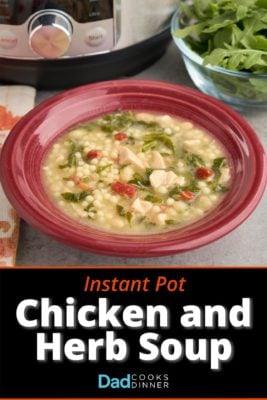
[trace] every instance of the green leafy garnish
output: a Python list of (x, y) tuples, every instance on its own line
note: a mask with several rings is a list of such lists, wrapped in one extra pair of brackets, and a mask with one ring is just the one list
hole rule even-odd
[(133, 178), (129, 183), (134, 185), (140, 189), (146, 190), (151, 187), (151, 183), (150, 182), (149, 177), (153, 171), (154, 170), (148, 169), (146, 169), (146, 171), (144, 175), (138, 174), (140, 173), (135, 173), (133, 176)]
[(177, 223), (177, 221), (173, 220), (166, 220), (165, 223), (167, 225), (173, 225)]
[(109, 168), (114, 164), (111, 163), (109, 164), (108, 164), (104, 166), (98, 166), (96, 170), (97, 173), (99, 173)]
[(145, 198), (145, 200), (155, 204), (161, 204), (163, 200), (159, 197), (154, 196), (150, 194), (148, 194)]
[(175, 197), (181, 194), (181, 192), (185, 191), (189, 191), (194, 193), (198, 193), (200, 190), (198, 184), (198, 182), (194, 179), (192, 179), (190, 183), (187, 185), (183, 186), (177, 185), (169, 192), (169, 196), (171, 197)]
[(222, 169), (225, 165), (226, 167), (226, 159), (225, 157), (222, 157), (214, 159), (212, 167), (212, 169), (214, 173), (215, 177), (214, 176), (215, 181), (218, 181), (220, 179), (221, 175), (221, 167)]
[(121, 205), (117, 205), (116, 208), (118, 215), (122, 217), (125, 217), (130, 225), (131, 225), (132, 220), (133, 216), (133, 215), (130, 211), (126, 211)]
[(61, 165), (59, 165), (59, 168), (62, 169), (69, 167), (69, 168), (74, 167), (75, 167), (78, 165), (78, 161), (75, 154), (78, 152), (82, 154), (83, 152), (83, 146), (80, 145), (73, 141), (70, 141), (70, 152), (68, 156), (68, 159), (67, 164)]
[(128, 211), (126, 214), (126, 218), (129, 224), (130, 226), (132, 221), (133, 215), (132, 213)]
[[(158, 122), (152, 121), (149, 122), (137, 119), (134, 113), (130, 111), (121, 111), (119, 110), (114, 112), (103, 117), (96, 122), (98, 127), (100, 127), (104, 132), (111, 133), (115, 131), (123, 131), (128, 129), (132, 127), (136, 129), (140, 129), (145, 130), (149, 132), (156, 133), (162, 133), (163, 130)], [(128, 137), (127, 142), (134, 145), (135, 139), (132, 137)], [(94, 122), (88, 125), (91, 129), (91, 125), (95, 123)]]
[(84, 191), (79, 193), (75, 193), (69, 192), (61, 193), (61, 195), (65, 201), (72, 202), (77, 203), (82, 201), (91, 193)]
[(134, 145), (135, 143), (135, 138), (131, 136), (128, 136), (128, 137), (125, 143), (130, 145)]
[(157, 144), (158, 146), (158, 142), (154, 140), (149, 141), (145, 142), (143, 146), (142, 147), (142, 152), (145, 152), (153, 149), (156, 148)]
[(173, 143), (171, 139), (168, 135), (161, 133), (154, 133), (152, 134), (151, 134), (144, 136), (144, 142), (145, 142), (142, 148), (143, 153), (144, 152), (151, 149), (156, 147), (158, 143), (159, 142), (163, 144), (173, 152), (171, 153), (175, 153), (175, 148)]
[(202, 158), (199, 156), (195, 154), (186, 154), (185, 157), (185, 161), (187, 165), (196, 168), (201, 166), (205, 166), (205, 164)]
[(225, 193), (229, 191), (229, 188), (225, 186), (220, 184), (216, 181), (210, 181), (212, 182), (208, 182), (208, 184), (211, 190), (216, 193)]
[(135, 118), (133, 113), (129, 111), (124, 112), (122, 111), (117, 111), (113, 113), (106, 115), (98, 121), (98, 125), (104, 132), (108, 132), (111, 133), (115, 131), (122, 131), (128, 129), (134, 122)]
[[(190, 47), (203, 58), (203, 64), (222, 67), (234, 71), (241, 71), (250, 72), (256, 74), (267, 74), (267, 13), (266, 0), (221, 0), (193, 0), (189, 2), (183, 0), (180, 5), (181, 11), (179, 19), (181, 28), (175, 31), (174, 35), (185, 40)], [(249, 79), (245, 80), (241, 80), (237, 77), (229, 76), (224, 77), (221, 82), (221, 73), (219, 77), (215, 71), (210, 70), (207, 73), (209, 79), (211, 78), (221, 91), (221, 93), (247, 99), (260, 100), (267, 100), (267, 83), (266, 79), (260, 79), (259, 84), (255, 83), (257, 79), (253, 80)]]
[(227, 161), (225, 157), (220, 157), (215, 159), (214, 159), (212, 167), (212, 169), (214, 173), (214, 177), (212, 181), (208, 182), (208, 184), (211, 190), (216, 193), (226, 193), (230, 189), (225, 186), (219, 183), (222, 173), (221, 170), (223, 167), (227, 166)]
[(124, 209), (121, 205), (117, 205), (116, 208), (118, 215), (124, 217), (126, 215), (126, 211)]
[(87, 212), (91, 212), (95, 213), (96, 211), (94, 207), (93, 203), (91, 203), (83, 210)]

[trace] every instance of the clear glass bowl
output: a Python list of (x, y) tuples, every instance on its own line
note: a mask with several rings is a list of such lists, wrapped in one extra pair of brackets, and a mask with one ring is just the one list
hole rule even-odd
[(171, 29), (172, 36), (178, 48), (181, 52), (185, 65), (190, 76), (195, 85), (203, 92), (227, 103), (238, 109), (246, 107), (258, 107), (267, 108), (267, 74), (260, 75), (238, 71), (232, 71), (221, 67), (211, 66), (212, 65), (204, 66), (203, 63), (203, 59), (198, 54), (191, 50), (185, 41), (176, 37), (174, 33), (180, 26), (179, 23), (179, 9), (172, 18)]

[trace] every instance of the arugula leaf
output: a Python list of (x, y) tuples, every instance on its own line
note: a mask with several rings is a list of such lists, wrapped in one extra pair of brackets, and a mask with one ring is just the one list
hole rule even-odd
[(136, 120), (134, 123), (134, 128), (139, 128), (144, 129), (148, 131), (158, 132), (162, 132), (163, 130), (158, 122), (154, 121), (147, 122), (147, 121), (140, 120)]
[(128, 211), (126, 214), (126, 218), (129, 224), (130, 226), (133, 218), (133, 214), (132, 213)]
[(96, 208), (95, 210), (93, 203), (91, 203), (83, 210), (87, 212), (91, 212), (95, 213), (96, 212)]
[(212, 167), (212, 169), (214, 173), (214, 178), (217, 182), (220, 179), (221, 175), (221, 167), (222, 169), (225, 165), (226, 167), (226, 159), (225, 157), (222, 157), (214, 159)]
[(126, 214), (126, 211), (124, 209), (121, 205), (117, 205), (116, 208), (117, 212), (119, 216), (123, 216), (123, 218)]
[(98, 126), (105, 132), (111, 133), (115, 131), (122, 131), (129, 128), (134, 122), (135, 118), (133, 113), (129, 111), (116, 111), (116, 112), (109, 114), (106, 115), (99, 120), (98, 121)]
[(193, 179), (192, 179), (190, 183), (187, 185), (183, 186), (177, 185), (169, 192), (169, 196), (171, 197), (175, 197), (181, 194), (181, 192), (185, 191), (189, 191), (194, 193), (198, 193), (200, 191), (197, 180)]
[(188, 154), (188, 152), (185, 156), (185, 161), (188, 166), (194, 167), (196, 168), (201, 166), (205, 166), (205, 163), (201, 157), (195, 154)]
[(153, 171), (152, 169), (146, 169), (145, 174), (143, 175), (136, 173), (133, 175), (133, 179), (128, 183), (133, 184), (136, 186), (141, 189), (146, 190), (151, 187), (151, 183), (150, 182), (149, 177)]
[(166, 220), (165, 223), (167, 225), (173, 225), (177, 223), (177, 221), (173, 220)]
[(87, 192), (84, 191), (79, 193), (75, 193), (69, 192), (61, 193), (61, 195), (65, 201), (72, 202), (77, 203), (82, 201), (91, 193)]
[(75, 154), (78, 152), (83, 153), (83, 146), (80, 145), (73, 141), (70, 141), (70, 152), (68, 156), (68, 159), (67, 164), (63, 165), (59, 165), (59, 168), (62, 169), (69, 167), (69, 168), (74, 167), (75, 167), (78, 165), (78, 161)]
[[(111, 133), (115, 131), (122, 131), (132, 127), (139, 129), (144, 129), (150, 132), (157, 133), (162, 133), (163, 130), (158, 122), (152, 121), (149, 122), (141, 120), (137, 120), (133, 112), (129, 111), (121, 111), (119, 110), (115, 112), (107, 115), (98, 120), (97, 124), (104, 132)], [(128, 138), (127, 141), (134, 140), (134, 138)]]
[(109, 164), (102, 166), (98, 166), (96, 170), (97, 173), (99, 173), (109, 168), (114, 164), (110, 163)]
[[(203, 64), (218, 66), (235, 71), (246, 71), (258, 74), (267, 74), (267, 0), (242, 0), (242, 4), (239, 0), (192, 0), (189, 2), (181, 1), (180, 24), (181, 28), (172, 33), (179, 38), (185, 39), (191, 48), (204, 58)], [(237, 81), (235, 90), (238, 95), (252, 98), (252, 93), (257, 98), (257, 90), (248, 82), (242, 94), (241, 83)]]
[(161, 204), (163, 200), (159, 197), (154, 196), (150, 194), (148, 194), (145, 198), (145, 200), (155, 204)]
[(129, 224), (130, 226), (132, 221), (133, 215), (130, 211), (126, 211), (121, 205), (117, 205), (116, 208), (117, 212), (119, 216), (124, 217), (126, 218)]
[(156, 147), (158, 141), (162, 143), (174, 153), (175, 153), (175, 148), (173, 143), (171, 139), (168, 135), (160, 133), (153, 133), (155, 134), (151, 134), (144, 136), (144, 140), (145, 144), (143, 145), (142, 150), (144, 152), (152, 148)]
[(216, 181), (210, 181), (212, 182), (208, 182), (208, 184), (211, 190), (216, 193), (225, 193), (229, 191), (229, 188), (225, 186), (220, 184)]
[(156, 148), (157, 144), (158, 144), (157, 141), (153, 140), (155, 141), (151, 140), (153, 141), (147, 141), (142, 147), (142, 152), (147, 152), (145, 151), (151, 150), (155, 148)]

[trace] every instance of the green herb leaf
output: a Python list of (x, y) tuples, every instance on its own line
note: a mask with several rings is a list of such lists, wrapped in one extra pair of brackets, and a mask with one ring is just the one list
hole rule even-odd
[(221, 175), (221, 167), (222, 169), (225, 165), (226, 167), (226, 159), (225, 157), (222, 157), (214, 159), (212, 167), (212, 169), (215, 175), (214, 178), (215, 181), (218, 181), (220, 179)]
[(177, 223), (177, 221), (173, 220), (166, 220), (165, 223), (167, 225), (173, 225)]
[(192, 167), (196, 168), (201, 166), (205, 166), (205, 163), (201, 157), (195, 154), (186, 154), (185, 156), (185, 160), (186, 164)]
[(117, 205), (116, 208), (118, 215), (124, 217), (126, 216), (126, 212), (122, 206), (121, 205)]
[(145, 200), (155, 204), (161, 204), (163, 200), (159, 197), (154, 196), (150, 194), (148, 194), (145, 198)]
[(150, 169), (146, 169), (146, 171), (144, 175), (138, 174), (140, 173), (135, 173), (133, 176), (133, 178), (129, 183), (134, 185), (141, 189), (146, 190), (151, 187), (151, 184), (149, 178), (150, 174), (154, 171)]
[(158, 142), (156, 141), (151, 140), (153, 141), (149, 141), (145, 143), (142, 147), (142, 152), (145, 152), (153, 149), (157, 147)]
[(171, 153), (175, 153), (175, 148), (173, 143), (171, 139), (168, 135), (159, 133), (153, 133), (155, 134), (151, 134), (144, 136), (144, 140), (145, 144), (143, 145), (142, 150), (144, 152), (152, 148), (156, 147), (158, 141), (159, 142), (163, 144), (173, 152)]
[(198, 193), (200, 190), (197, 180), (193, 179), (192, 179), (190, 183), (187, 185), (183, 186), (177, 185), (169, 192), (169, 196), (175, 198), (181, 194), (181, 192), (185, 191), (189, 191), (194, 193)]
[(122, 217), (125, 217), (130, 225), (131, 225), (132, 219), (133, 219), (133, 215), (130, 211), (126, 211), (121, 205), (117, 205), (116, 208), (118, 215)]
[[(204, 65), (211, 65), (218, 66), (235, 71), (246, 71), (258, 74), (267, 74), (267, 0), (242, 0), (242, 2), (237, 0), (193, 0), (189, 2), (181, 2), (179, 21), (181, 28), (172, 33), (179, 38), (185, 39), (189, 46), (202, 57), (204, 61)], [(241, 98), (253, 98), (266, 101), (267, 97), (262, 92), (258, 92), (249, 81), (245, 84), (232, 77), (232, 92), (228, 92)]]
[(133, 217), (133, 214), (132, 213), (128, 211), (126, 214), (126, 218), (129, 224), (130, 225), (131, 225)]
[(208, 184), (211, 190), (216, 193), (225, 193), (229, 191), (229, 188), (225, 186), (220, 184), (216, 181), (210, 181), (212, 182), (208, 182)]
[(117, 111), (115, 112), (107, 115), (102, 118), (98, 121), (98, 126), (105, 132), (111, 133), (115, 131), (122, 131), (127, 129), (132, 126), (135, 121), (135, 118), (133, 113), (129, 111), (124, 112), (122, 111)]
[(70, 152), (68, 156), (68, 159), (67, 164), (63, 165), (59, 165), (59, 168), (62, 169), (69, 167), (69, 168), (74, 167), (75, 167), (78, 165), (78, 161), (75, 154), (79, 152), (80, 153), (82, 154), (83, 152), (83, 146), (80, 145), (73, 141), (70, 141)]
[(93, 203), (90, 203), (84, 210), (84, 211), (89, 212), (91, 212), (96, 213), (96, 209), (94, 207)]
[(75, 193), (69, 192), (61, 193), (61, 195), (65, 201), (72, 202), (77, 203), (82, 201), (91, 193), (87, 192), (84, 191), (79, 193)]
[(104, 166), (98, 166), (96, 170), (97, 173), (100, 173), (105, 170), (109, 168), (114, 164), (111, 163), (109, 164), (108, 164)]

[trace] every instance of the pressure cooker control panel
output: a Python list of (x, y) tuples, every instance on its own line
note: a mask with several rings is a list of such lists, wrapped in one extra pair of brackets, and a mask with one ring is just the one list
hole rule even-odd
[(65, 57), (74, 57), (107, 52), (112, 50), (116, 43), (116, 28), (114, 18), (115, 13), (113, 0), (20, 0), (0, 0), (0, 57), (23, 59), (55, 59)]

